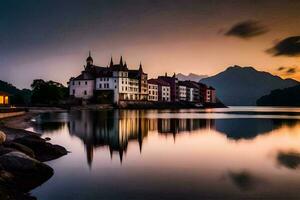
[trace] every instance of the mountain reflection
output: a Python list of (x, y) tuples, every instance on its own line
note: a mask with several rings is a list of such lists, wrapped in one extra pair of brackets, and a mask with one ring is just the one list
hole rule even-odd
[(141, 110), (118, 110), (90, 111), (87, 110), (83, 111), (72, 111), (68, 114), (64, 113), (57, 113), (45, 115), (39, 119), (35, 129), (38, 131), (52, 131), (63, 128), (67, 122), (70, 135), (78, 137), (83, 141), (86, 150), (88, 166), (91, 166), (95, 149), (103, 147), (108, 147), (111, 158), (117, 153), (121, 162), (125, 153), (126, 154), (129, 142), (137, 142), (142, 153), (143, 142), (150, 132), (156, 132), (162, 135), (171, 135), (175, 140), (177, 135), (183, 133), (192, 132), (203, 129), (210, 129), (226, 135), (229, 140), (252, 139), (258, 135), (268, 133), (283, 126), (294, 126), (299, 122), (298, 120), (276, 119), (259, 119), (255, 118), (245, 119), (240, 118), (228, 119), (202, 119), (194, 118), (190, 119), (182, 118), (177, 118), (176, 114), (168, 113), (166, 117), (161, 118), (158, 111), (152, 111), (150, 116), (149, 111)]

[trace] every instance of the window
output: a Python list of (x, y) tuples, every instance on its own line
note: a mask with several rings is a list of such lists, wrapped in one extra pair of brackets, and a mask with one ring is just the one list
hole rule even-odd
[(72, 85), (75, 85), (75, 83), (76, 82), (72, 81)]
[(8, 96), (5, 96), (4, 99), (4, 104), (8, 104)]
[(100, 78), (100, 81), (102, 81), (102, 78)]
[(79, 81), (78, 84), (79, 85), (82, 83)]
[(75, 90), (73, 88), (72, 94), (75, 95)]
[(85, 89), (84, 94), (85, 95), (87, 95), (87, 91)]
[(4, 96), (0, 96), (0, 104), (4, 104)]
[(116, 83), (116, 80), (113, 81)]
[(85, 81), (85, 85), (87, 85), (87, 81)]
[(102, 88), (102, 84), (99, 84), (99, 88)]

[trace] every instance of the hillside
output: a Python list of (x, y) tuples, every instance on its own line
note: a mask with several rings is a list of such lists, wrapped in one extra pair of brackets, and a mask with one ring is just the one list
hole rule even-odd
[(217, 89), (217, 95), (219, 99), (227, 105), (256, 105), (256, 100), (262, 96), (267, 94), (276, 89), (281, 89), (298, 85), (300, 83), (295, 80), (291, 79), (283, 79), (278, 76), (275, 76), (267, 72), (258, 71), (252, 67), (246, 67), (234, 66), (228, 68), (224, 71), (214, 76), (203, 79), (199, 81), (208, 85), (212, 86)]
[(271, 93), (267, 95), (263, 96), (257, 100), (257, 105), (262, 106), (300, 106), (300, 85), (298, 85), (296, 86), (283, 89), (279, 89), (271, 91)]

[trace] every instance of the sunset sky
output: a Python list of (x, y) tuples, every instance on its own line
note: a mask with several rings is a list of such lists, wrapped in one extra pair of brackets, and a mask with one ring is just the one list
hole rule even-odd
[(96, 65), (106, 66), (112, 54), (114, 61), (119, 61), (119, 56), (123, 56), (130, 68), (136, 68), (141, 61), (150, 78), (166, 72), (173, 73), (193, 73), (209, 75), (214, 75), (231, 65), (252, 66), (259, 70), (267, 71), (285, 78), (290, 77), (300, 81), (300, 37), (294, 37), (292, 41), (284, 39), (294, 36), (300, 36), (300, 1), (296, 0), (170, 0), (53, 0), (45, 1), (29, 0), (2, 0), (0, 8), (0, 79), (12, 83), (21, 88), (29, 87), (33, 79), (40, 78), (66, 83), (70, 77), (78, 74), (83, 68), (90, 49)]

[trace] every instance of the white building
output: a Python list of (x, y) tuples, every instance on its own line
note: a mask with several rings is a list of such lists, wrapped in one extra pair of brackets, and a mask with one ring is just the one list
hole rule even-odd
[(162, 101), (169, 102), (171, 101), (170, 91), (170, 89), (171, 91), (170, 86), (161, 85), (163, 86), (161, 86), (162, 94)]
[(148, 81), (148, 101), (158, 101), (158, 84), (154, 83), (155, 82)]
[(145, 85), (145, 77), (147, 81), (147, 74), (144, 74), (141, 63), (138, 70), (128, 70), (126, 62), (124, 65), (122, 57), (119, 64), (113, 64), (112, 58), (108, 67), (101, 67), (93, 65), (93, 60), (90, 54), (86, 60), (87, 64), (82, 72), (78, 77), (70, 79), (69, 83), (70, 95), (76, 98), (82, 99), (86, 100), (94, 98), (96, 102), (118, 103), (125, 100), (133, 100), (135, 101), (140, 99), (140, 96), (145, 96), (145, 89), (141, 90), (141, 84)]
[(180, 85), (179, 86), (179, 100), (182, 101), (186, 101), (187, 94), (187, 90), (186, 86)]

